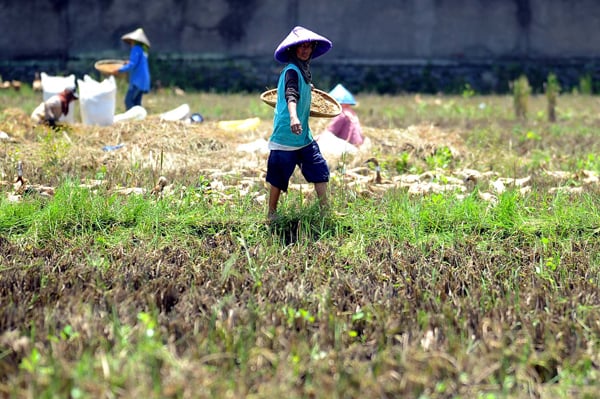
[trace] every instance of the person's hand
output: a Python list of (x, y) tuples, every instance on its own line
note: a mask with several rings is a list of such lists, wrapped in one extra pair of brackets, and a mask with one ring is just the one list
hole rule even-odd
[(290, 120), (290, 125), (292, 133), (299, 135), (302, 133), (302, 126), (298, 118), (296, 117), (291, 117)]

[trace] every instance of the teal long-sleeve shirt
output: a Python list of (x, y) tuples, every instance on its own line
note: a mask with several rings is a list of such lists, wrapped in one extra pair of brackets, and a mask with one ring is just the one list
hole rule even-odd
[[(274, 128), (270, 140), (275, 143), (286, 146), (300, 148), (309, 144), (314, 140), (309, 125), (309, 120), (312, 89), (310, 85), (305, 82), (298, 67), (292, 64), (288, 64), (281, 73), (278, 84), (277, 93), (277, 100), (274, 115)], [(290, 117), (285, 96), (285, 75), (288, 69), (294, 69), (298, 75), (299, 95), (299, 99), (297, 103), (297, 114), (302, 126), (302, 132), (299, 136), (291, 132), (290, 121)]]

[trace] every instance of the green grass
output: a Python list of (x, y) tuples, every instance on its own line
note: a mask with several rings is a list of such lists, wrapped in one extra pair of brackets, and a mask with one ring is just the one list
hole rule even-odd
[[(418, 104), (413, 97), (361, 97), (360, 118), (372, 134), (420, 123), (433, 123), (464, 138), (469, 151), (457, 160), (443, 150), (426, 158), (404, 157), (404, 167), (422, 170), (476, 168), (515, 177), (534, 175), (531, 191), (523, 195), (509, 188), (492, 203), (481, 198), (482, 184), (464, 195), (452, 192), (414, 196), (400, 189), (369, 196), (335, 178), (330, 185), (330, 210), (323, 215), (313, 199), (293, 190), (281, 198), (280, 219), (268, 226), (265, 205), (235, 193), (225, 201), (203, 185), (204, 176), (184, 176), (173, 196), (128, 195), (78, 186), (79, 170), (63, 174), (52, 198), (28, 195), (19, 203), (9, 202), (4, 188), (0, 206), (0, 397), (78, 398), (113, 397), (182, 398), (193, 397), (386, 397), (453, 398), (596, 397), (599, 392), (600, 243), (600, 201), (594, 185), (578, 196), (551, 192), (544, 170), (597, 170), (593, 97), (559, 96), (555, 125), (543, 118), (515, 121), (510, 97), (484, 97), (471, 94), (459, 97), (426, 97)], [(260, 107), (254, 95), (191, 94), (185, 98), (210, 119), (250, 117)], [(379, 156), (385, 174), (394, 175), (400, 152), (382, 150)], [(0, 102), (8, 108), (19, 104), (13, 95), (0, 94)], [(156, 96), (153, 107), (175, 105), (174, 98)], [(111, 171), (116, 186), (132, 171)], [(546, 108), (532, 97), (529, 116)], [(150, 184), (148, 170), (129, 178)], [(253, 192), (266, 193), (263, 186), (252, 187)]]

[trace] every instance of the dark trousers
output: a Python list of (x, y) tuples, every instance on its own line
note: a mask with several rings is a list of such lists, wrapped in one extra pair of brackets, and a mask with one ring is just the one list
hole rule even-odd
[(125, 98), (125, 102), (126, 110), (130, 109), (134, 106), (141, 106), (142, 101), (143, 91), (133, 85), (130, 85), (126, 94)]

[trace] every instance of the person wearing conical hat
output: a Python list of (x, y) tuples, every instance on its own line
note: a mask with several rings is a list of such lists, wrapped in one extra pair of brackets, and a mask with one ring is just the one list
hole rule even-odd
[(329, 168), (321, 153), (318, 145), (313, 138), (309, 123), (312, 88), (311, 61), (332, 49), (332, 41), (301, 26), (295, 26), (274, 52), (274, 58), (285, 65), (279, 76), (277, 90), (277, 98), (274, 112), (273, 131), (269, 141), (270, 151), (267, 166), (266, 180), (270, 185), (268, 209), (268, 220), (273, 221), (277, 216), (277, 207), (281, 192), (287, 192), (290, 178), (298, 165), (304, 177), (309, 183), (313, 183), (322, 208), (327, 205), (327, 184), (329, 180)]
[(129, 86), (125, 98), (125, 104), (126, 110), (130, 109), (134, 106), (141, 106), (142, 102), (142, 97), (144, 93), (148, 93), (150, 89), (150, 76), (148, 60), (148, 54), (150, 46), (150, 42), (141, 27), (122, 36), (121, 39), (131, 46), (129, 61), (116, 72), (129, 74)]
[(342, 84), (338, 84), (328, 93), (339, 102), (343, 110), (340, 114), (333, 118), (327, 127), (327, 130), (339, 138), (348, 142), (358, 147), (365, 141), (362, 132), (362, 128), (358, 116), (352, 107), (357, 104), (353, 95)]

